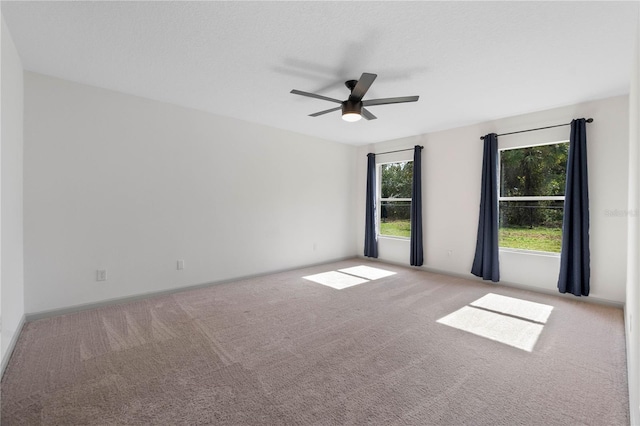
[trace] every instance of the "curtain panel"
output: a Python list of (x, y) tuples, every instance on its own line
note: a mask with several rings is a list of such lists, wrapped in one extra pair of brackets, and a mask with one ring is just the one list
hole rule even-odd
[(410, 219), (410, 265), (415, 266), (419, 266), (423, 265), (423, 237), (422, 214), (421, 163), (421, 155), (423, 147), (416, 145), (414, 149), (413, 166), (412, 195)]
[(376, 167), (375, 154), (369, 152), (368, 156), (367, 171), (366, 202), (365, 232), (364, 255), (367, 257), (378, 258), (378, 251), (376, 231)]
[(588, 296), (590, 289), (590, 259), (589, 236), (589, 224), (590, 220), (589, 207), (587, 156), (586, 119), (582, 118), (573, 120), (571, 124), (570, 142), (568, 158), (563, 221), (560, 271), (558, 283), (559, 293), (571, 293), (577, 296)]
[(498, 231), (499, 222), (498, 215), (498, 162), (497, 133), (485, 135), (481, 185), (481, 194), (476, 249), (471, 272), (475, 275), (494, 282), (498, 282), (500, 277), (499, 268), (499, 254)]

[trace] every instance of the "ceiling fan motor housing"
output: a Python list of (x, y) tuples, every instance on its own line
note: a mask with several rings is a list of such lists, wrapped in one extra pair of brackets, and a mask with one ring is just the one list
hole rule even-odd
[(362, 109), (362, 101), (354, 102), (350, 100), (345, 100), (347, 101), (342, 102), (342, 113), (343, 115), (348, 114), (359, 114), (360, 116)]

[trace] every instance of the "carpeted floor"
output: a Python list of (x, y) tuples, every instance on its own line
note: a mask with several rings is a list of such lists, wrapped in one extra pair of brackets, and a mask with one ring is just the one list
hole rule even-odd
[[(357, 259), (297, 270), (26, 323), (2, 381), (2, 425), (117, 425), (140, 424), (158, 425), (207, 424), (324, 425), (357, 424), (404, 425), (629, 425), (623, 315), (620, 309), (481, 283), (375, 262)], [(359, 282), (331, 274), (336, 289), (312, 280), (319, 274), (364, 265), (371, 268), (350, 269)], [(396, 273), (363, 277), (374, 268)]]

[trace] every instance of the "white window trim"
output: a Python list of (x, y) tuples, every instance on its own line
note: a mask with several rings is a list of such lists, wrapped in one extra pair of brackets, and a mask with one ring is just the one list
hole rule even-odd
[(565, 196), (531, 196), (509, 197), (503, 197), (499, 196), (499, 201), (564, 201)]
[(499, 247), (499, 252), (503, 253), (514, 253), (530, 255), (542, 256), (551, 257), (555, 257), (560, 258), (560, 253), (537, 250), (523, 249), (507, 247)]
[(383, 201), (412, 201), (412, 198), (382, 198), (381, 196), (380, 200)]

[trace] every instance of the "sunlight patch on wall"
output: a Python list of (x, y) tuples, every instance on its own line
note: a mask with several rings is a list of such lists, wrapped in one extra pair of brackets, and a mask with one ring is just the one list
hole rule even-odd
[(331, 271), (303, 277), (304, 279), (336, 289), (340, 290), (346, 288), (365, 283), (392, 275), (397, 273), (385, 270), (362, 265), (354, 267), (342, 269), (338, 271)]
[(481, 298), (438, 320), (436, 322), (446, 325), (526, 351), (532, 352), (553, 308), (551, 306), (514, 298), (489, 293)]

